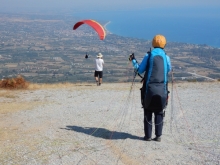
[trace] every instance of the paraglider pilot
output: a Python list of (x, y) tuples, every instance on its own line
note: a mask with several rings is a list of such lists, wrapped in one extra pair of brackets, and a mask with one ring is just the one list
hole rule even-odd
[[(130, 55), (129, 60), (132, 62), (133, 66), (137, 73), (141, 74), (145, 72), (143, 83), (141, 90), (141, 102), (144, 109), (144, 140), (149, 141), (153, 140), (160, 142), (162, 133), (163, 125), (163, 119), (165, 114), (164, 110), (167, 104), (168, 98), (168, 73), (171, 69), (171, 64), (169, 56), (166, 55), (164, 48), (166, 45), (166, 38), (162, 35), (156, 35), (152, 41), (152, 45), (154, 49), (148, 52), (144, 57), (140, 65), (135, 58), (134, 54)], [(154, 113), (155, 134), (155, 138), (152, 139), (152, 116)]]
[(86, 53), (85, 58), (87, 59), (89, 55)]

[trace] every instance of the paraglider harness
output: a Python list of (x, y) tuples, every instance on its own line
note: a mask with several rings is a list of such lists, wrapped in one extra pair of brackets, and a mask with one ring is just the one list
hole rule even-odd
[[(168, 81), (166, 84), (166, 92), (167, 90), (166, 96), (161, 97), (163, 96), (157, 94), (155, 95), (152, 94), (150, 97), (146, 97), (146, 89), (147, 91), (146, 80), (147, 78), (150, 65), (151, 49), (146, 53), (148, 53), (147, 68), (145, 72), (145, 74), (143, 78), (138, 72), (138, 70), (134, 69), (134, 74), (135, 72), (134, 78), (134, 80), (137, 74), (140, 78), (141, 76), (141, 83), (143, 83), (143, 85), (141, 89), (140, 87), (141, 99), (142, 108), (149, 110), (147, 111), (156, 112), (161, 112), (162, 109), (163, 113), (163, 116), (165, 116), (165, 110), (168, 104), (168, 100), (169, 96), (167, 95), (171, 92), (168, 91)], [(134, 53), (132, 53), (129, 58), (130, 62), (133, 58), (134, 59), (137, 61), (134, 56)]]
[(88, 58), (88, 54), (86, 52), (85, 58), (87, 59)]

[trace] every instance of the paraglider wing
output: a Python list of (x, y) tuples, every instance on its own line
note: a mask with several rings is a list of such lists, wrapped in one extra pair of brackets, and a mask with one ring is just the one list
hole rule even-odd
[(98, 33), (100, 40), (103, 40), (104, 39), (106, 34), (104, 28), (101, 26), (103, 25), (101, 25), (97, 22), (93, 20), (83, 20), (78, 22), (74, 25), (73, 30), (75, 30), (80, 26), (83, 24), (88, 24), (90, 26)]

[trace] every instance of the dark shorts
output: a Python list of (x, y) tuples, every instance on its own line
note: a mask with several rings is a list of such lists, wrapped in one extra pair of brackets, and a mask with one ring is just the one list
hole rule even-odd
[(97, 77), (102, 78), (103, 74), (103, 71), (95, 71), (94, 76), (95, 77)]

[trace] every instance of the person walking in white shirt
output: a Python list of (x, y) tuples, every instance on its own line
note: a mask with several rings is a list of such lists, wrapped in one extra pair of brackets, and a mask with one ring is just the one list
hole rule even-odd
[(100, 86), (102, 82), (103, 73), (103, 69), (104, 61), (102, 58), (103, 58), (103, 55), (100, 53), (98, 53), (97, 58), (95, 60), (95, 71), (94, 76), (98, 87), (99, 86)]

